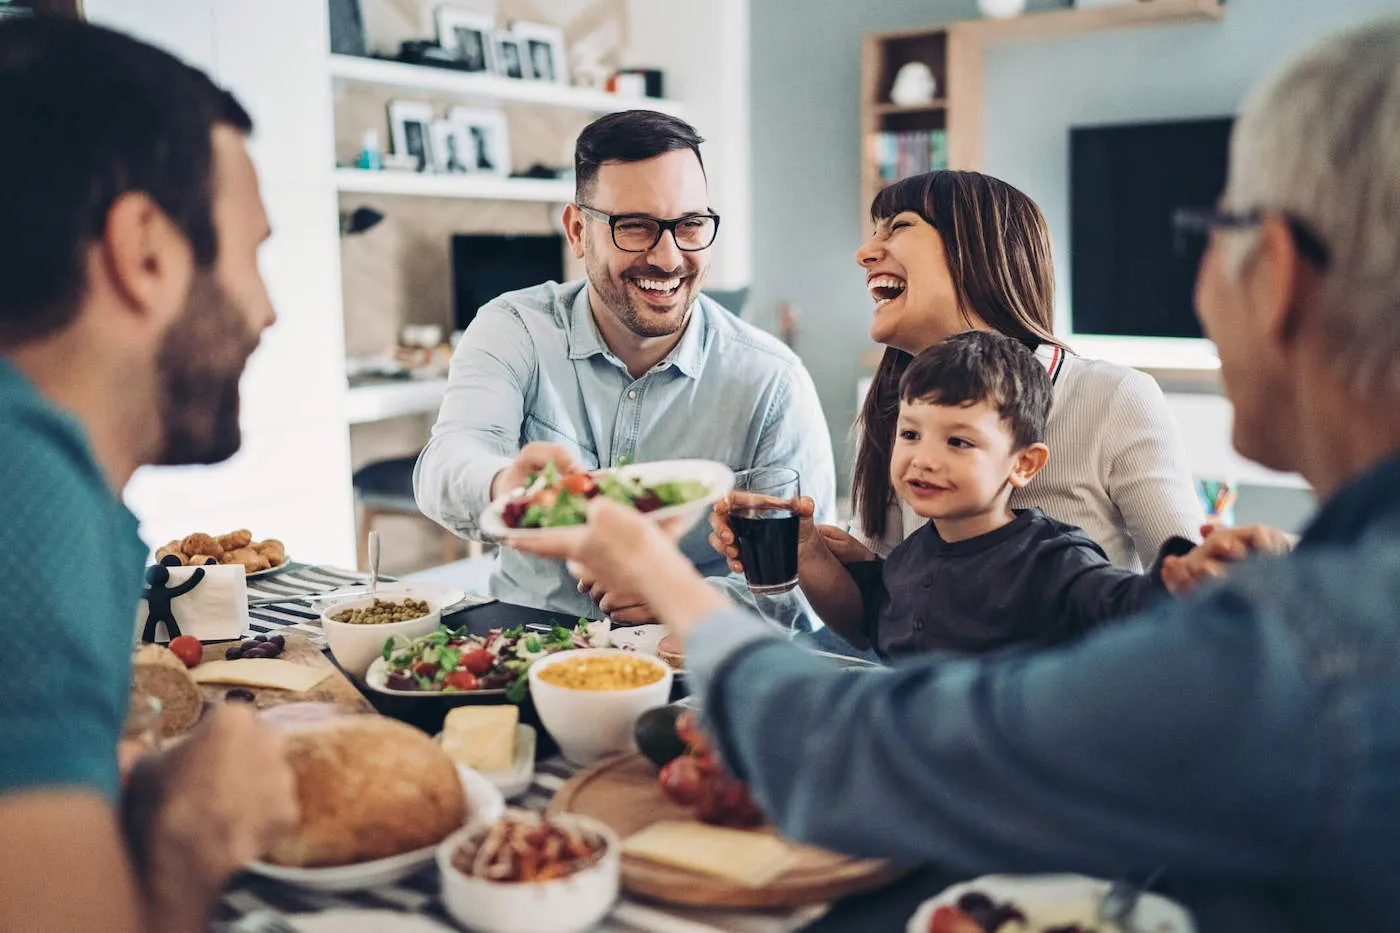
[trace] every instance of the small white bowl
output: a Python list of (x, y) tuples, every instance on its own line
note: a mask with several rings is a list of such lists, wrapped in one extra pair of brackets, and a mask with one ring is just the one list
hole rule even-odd
[[(436, 631), (441, 621), (441, 612), (438, 604), (409, 589), (400, 589), (375, 597), (368, 596), (336, 602), (326, 607), (321, 615), (320, 621), (330, 649), (336, 661), (347, 671), (363, 679), (373, 660), (382, 657), (385, 641), (395, 635), (414, 638)], [(381, 624), (354, 624), (336, 621), (330, 617), (345, 610), (372, 606), (377, 598), (389, 601), (400, 601), (406, 597), (422, 600), (428, 603), (429, 611), (426, 615), (406, 621)]]
[[(637, 750), (634, 735), (636, 721), (644, 711), (669, 703), (673, 677), (672, 669), (656, 658), (633, 651), (597, 648), (560, 651), (539, 660), (529, 669), (528, 678), (534, 705), (542, 723), (559, 746), (564, 757), (574, 764), (587, 765), (613, 753)], [(660, 679), (648, 685), (624, 690), (581, 690), (553, 685), (540, 679), (539, 674), (550, 666), (578, 657), (589, 656), (623, 656), (655, 665), (663, 673)]]
[(452, 856), (464, 842), (489, 830), (489, 826), (474, 823), (450, 836), (438, 846), (437, 857), (441, 880), (441, 896), (448, 913), (465, 926), (481, 933), (581, 933), (594, 927), (608, 912), (618, 898), (620, 879), (620, 843), (616, 834), (602, 822), (576, 814), (562, 814), (548, 818), (555, 823), (604, 840), (604, 851), (599, 862), (566, 877), (544, 882), (496, 882), (465, 874), (452, 865)]

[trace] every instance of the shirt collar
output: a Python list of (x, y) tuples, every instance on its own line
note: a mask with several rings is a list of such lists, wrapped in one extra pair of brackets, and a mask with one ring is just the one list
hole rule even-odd
[[(673, 366), (692, 379), (700, 377), (712, 335), (711, 311), (707, 304), (709, 299), (702, 295), (693, 304), (691, 314), (680, 342), (652, 371), (660, 371)], [(584, 359), (601, 354), (618, 366), (626, 368), (605, 343), (592, 314), (587, 283), (574, 299), (570, 312), (570, 360)]]
[(1352, 479), (1337, 490), (1320, 508), (1301, 536), (1299, 547), (1317, 544), (1343, 543), (1356, 540), (1372, 525), (1381, 520), (1394, 519), (1400, 512), (1400, 453)]

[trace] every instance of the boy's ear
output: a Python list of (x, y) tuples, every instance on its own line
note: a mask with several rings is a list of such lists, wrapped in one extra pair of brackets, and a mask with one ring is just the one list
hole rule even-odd
[(1049, 454), (1048, 446), (1043, 443), (1034, 443), (1024, 448), (1017, 453), (1010, 479), (1013, 488), (1021, 488), (1027, 485), (1030, 481), (1046, 464)]

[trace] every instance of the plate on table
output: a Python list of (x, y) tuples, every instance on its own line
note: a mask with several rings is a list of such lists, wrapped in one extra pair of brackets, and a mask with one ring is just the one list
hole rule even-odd
[[(651, 520), (660, 521), (671, 518), (682, 518), (693, 524), (706, 514), (718, 500), (728, 495), (733, 487), (734, 477), (730, 468), (718, 462), (702, 460), (670, 460), (634, 464), (621, 468), (591, 471), (589, 475), (596, 477), (611, 475), (637, 479), (647, 486), (670, 482), (695, 481), (705, 486), (704, 495), (686, 502), (645, 513)], [(525, 489), (516, 489), (497, 498), (480, 518), (480, 529), (485, 535), (498, 540), (508, 537), (528, 538), (542, 533), (585, 528), (583, 524), (548, 528), (511, 528), (504, 523), (503, 514), (506, 506), (524, 494)]]
[[(1061, 926), (1078, 924), (1090, 930), (1118, 930), (1115, 926), (1097, 921), (1097, 907), (1111, 885), (1110, 881), (1071, 874), (1053, 875), (989, 875), (952, 886), (922, 904), (908, 922), (906, 933), (929, 933), (932, 916), (939, 907), (956, 907), (960, 898), (972, 892), (983, 894), (997, 904), (1010, 903), (1026, 916), (1026, 924), (1015, 928), (1034, 933)], [(1135, 933), (1194, 933), (1195, 927), (1189, 913), (1176, 902), (1147, 891), (1140, 898), (1132, 916)]]
[(364, 679), (367, 686), (379, 693), (389, 696), (424, 699), (429, 698), (458, 701), (449, 705), (465, 705), (475, 697), (490, 698), (493, 702), (501, 700), (507, 692), (505, 688), (492, 688), (469, 691), (404, 690), (388, 688), (387, 683), (388, 666), (386, 660), (381, 657), (374, 660), (366, 672)]
[(263, 570), (255, 571), (250, 573), (245, 571), (245, 575), (248, 580), (271, 575), (282, 571), (288, 568), (292, 562), (291, 558), (288, 555), (282, 562), (275, 566)]
[[(380, 581), (376, 595), (390, 597), (404, 595), (427, 600), (440, 607), (442, 614), (452, 611), (458, 604), (470, 601), (472, 605), (495, 601), (491, 598), (469, 594), (461, 588), (442, 583), (422, 581), (406, 581), (386, 582)], [(332, 602), (343, 599), (357, 598), (369, 595), (369, 583), (350, 585), (322, 593), (312, 594), (292, 598), (315, 602)]]
[[(290, 867), (255, 861), (247, 865), (247, 870), (255, 874), (306, 889), (331, 892), (356, 890), (392, 883), (406, 877), (434, 860), (437, 844), (387, 858), (350, 865), (316, 868)], [(457, 765), (457, 769), (467, 801), (470, 822), (494, 822), (504, 814), (505, 806), (503, 797), (495, 785), (476, 771)]]

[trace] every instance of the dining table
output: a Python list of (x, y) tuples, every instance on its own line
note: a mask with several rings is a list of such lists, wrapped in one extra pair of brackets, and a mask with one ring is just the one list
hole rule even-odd
[[(397, 883), (347, 892), (314, 892), (246, 872), (234, 878), (217, 907), (213, 928), (218, 933), (440, 933), (461, 929), (446, 912), (439, 898), (437, 867), (431, 864)], [(610, 914), (595, 928), (603, 933), (769, 933), (903, 930), (920, 902), (960, 879), (932, 869), (919, 869), (887, 887), (840, 901), (783, 910), (702, 909), (670, 905), (636, 898), (624, 892)], [(367, 575), (331, 567), (293, 563), (280, 573), (248, 580), (250, 634), (297, 631), (324, 649), (325, 643), (319, 624), (320, 608), (308, 598), (367, 582)], [(460, 604), (444, 609), (444, 624), (480, 634), (499, 628), (571, 625), (577, 620), (564, 614), (468, 595)], [(560, 756), (544, 730), (539, 727), (538, 758), (529, 791), (509, 804), (537, 811), (545, 810), (555, 793), (577, 769)], [(351, 678), (381, 714), (394, 715), (397, 710), (353, 676)], [(813, 648), (829, 647), (818, 641)]]

